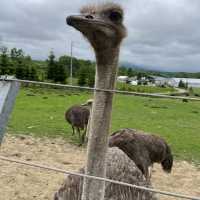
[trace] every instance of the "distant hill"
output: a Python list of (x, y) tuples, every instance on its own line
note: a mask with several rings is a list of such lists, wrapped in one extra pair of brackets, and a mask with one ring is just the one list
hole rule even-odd
[(147, 70), (146, 71), (145, 66), (141, 66), (135, 65), (127, 62), (123, 62), (119, 64), (121, 65), (119, 66), (122, 66), (128, 68), (132, 68), (132, 70), (139, 73), (139, 72), (144, 73), (150, 75), (160, 76), (164, 77), (168, 77), (171, 78), (169, 77), (185, 78), (200, 78), (200, 72), (195, 73), (183, 72), (167, 72), (152, 70)]

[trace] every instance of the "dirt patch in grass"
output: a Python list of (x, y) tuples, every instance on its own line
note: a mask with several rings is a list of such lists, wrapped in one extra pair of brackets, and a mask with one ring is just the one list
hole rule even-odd
[[(0, 149), (0, 155), (41, 164), (52, 166), (67, 170), (75, 171), (84, 165), (85, 157), (85, 149), (72, 145), (61, 139), (33, 138), (29, 136), (15, 136), (7, 135)], [(58, 189), (64, 178), (63, 174), (56, 173), (44, 170), (29, 167), (0, 160), (0, 199), (13, 200), (52, 200), (55, 191)], [(154, 188), (173, 192), (177, 192), (189, 195), (200, 196), (200, 170), (198, 170), (196, 166), (184, 161), (175, 162), (172, 174), (169, 175), (164, 173), (159, 165), (154, 165), (152, 181)], [(163, 196), (159, 196), (159, 199), (163, 200), (178, 199)]]

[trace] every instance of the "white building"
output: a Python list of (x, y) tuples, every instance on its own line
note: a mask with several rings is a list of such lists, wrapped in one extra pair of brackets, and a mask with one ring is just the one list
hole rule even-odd
[(129, 76), (118, 76), (117, 79), (118, 82), (127, 82), (129, 78), (127, 77)]
[(159, 86), (164, 85), (166, 85), (174, 87), (178, 87), (180, 80), (184, 81), (183, 82), (188, 84), (188, 87), (200, 87), (200, 79), (188, 78), (168, 78), (156, 76), (152, 76), (153, 79), (154, 77), (155, 85)]
[(151, 76), (154, 80), (155, 85), (157, 86), (168, 85), (169, 81), (169, 78), (162, 77), (158, 76)]
[(170, 78), (173, 80), (174, 84), (173, 85), (174, 87), (178, 87), (178, 85), (181, 79), (185, 84), (186, 82), (188, 85), (188, 87), (200, 87), (200, 79), (188, 78)]
[(129, 83), (132, 85), (138, 85), (138, 81), (136, 80), (134, 80)]

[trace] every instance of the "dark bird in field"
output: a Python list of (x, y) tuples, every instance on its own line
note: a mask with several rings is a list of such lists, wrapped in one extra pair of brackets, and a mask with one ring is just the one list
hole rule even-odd
[[(118, 148), (114, 147), (115, 148), (109, 148), (106, 157), (106, 163), (107, 167), (106, 176), (107, 178), (124, 182), (141, 186), (147, 187), (151, 187), (150, 183), (145, 180), (141, 172), (137, 167), (133, 161), (122, 151)], [(105, 195), (104, 200), (155, 200), (157, 199), (151, 192), (128, 187), (107, 182), (105, 189)], [(68, 175), (64, 181), (63, 185), (61, 186), (59, 190), (55, 193), (54, 200), (81, 200), (83, 181), (84, 178), (72, 175)], [(79, 173), (84, 173), (84, 169), (80, 169)]]
[(161, 164), (164, 171), (170, 173), (172, 169), (173, 163), (173, 156), (171, 152), (171, 150), (169, 146), (166, 142), (165, 140), (158, 136), (141, 133), (133, 129), (124, 129), (117, 131), (112, 134), (109, 139), (109, 147), (118, 147), (128, 155), (130, 159), (132, 159), (140, 170), (141, 170), (143, 174), (146, 178), (148, 181), (150, 178), (150, 168), (154, 165), (152, 164), (156, 162)]
[(92, 105), (92, 100), (88, 100), (85, 104), (79, 105), (75, 105), (69, 108), (65, 113), (65, 118), (68, 123), (71, 124), (73, 132), (72, 134), (74, 135), (76, 131), (77, 132), (78, 132), (80, 143), (82, 144), (84, 143), (87, 127), (90, 114), (90, 110)]

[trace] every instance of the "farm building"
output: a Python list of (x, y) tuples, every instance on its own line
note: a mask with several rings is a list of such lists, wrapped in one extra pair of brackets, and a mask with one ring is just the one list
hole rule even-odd
[(176, 87), (177, 87), (181, 79), (184, 83), (187, 83), (189, 87), (200, 87), (200, 79), (188, 78), (171, 78), (171, 79), (173, 82), (173, 86)]
[(187, 83), (189, 87), (200, 87), (200, 79), (188, 78), (178, 78), (174, 77), (172, 78), (168, 78), (157, 76), (152, 76), (150, 77), (154, 78), (155, 84), (157, 86), (166, 85), (174, 87), (178, 87), (179, 83), (181, 80), (185, 83)]
[(168, 85), (172, 85), (170, 83), (170, 79), (168, 78), (157, 76), (151, 76), (154, 80), (155, 85), (157, 86)]
[(129, 83), (132, 85), (138, 85), (138, 80), (134, 80)]
[(118, 76), (117, 79), (118, 82), (127, 82), (129, 78), (128, 76)]

